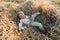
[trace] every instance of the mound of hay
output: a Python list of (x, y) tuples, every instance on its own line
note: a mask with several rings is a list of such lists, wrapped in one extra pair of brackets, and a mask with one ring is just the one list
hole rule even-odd
[[(51, 4), (48, 4), (51, 2), (47, 3), (49, 2), (46, 0), (45, 1), (39, 0), (41, 1), (37, 0), (39, 1), (35, 0), (31, 1), (32, 0), (24, 2), (20, 8), (19, 12), (20, 11), (23, 11), (25, 14), (30, 16), (34, 13), (38, 11), (42, 14), (38, 16), (37, 16), (35, 20), (36, 21), (40, 22), (45, 26), (49, 26), (50, 27), (54, 26), (57, 19), (56, 13), (57, 15), (57, 10), (55, 6)], [(41, 2), (43, 3), (40, 3)], [(39, 6), (38, 7), (38, 5), (39, 5)], [(39, 20), (39, 18), (40, 18), (40, 19)]]
[[(23, 11), (25, 14), (30, 16), (31, 14), (33, 14), (34, 12), (36, 12), (36, 11), (40, 11), (41, 14), (42, 14), (36, 17), (35, 21), (41, 22), (43, 25), (48, 31), (50, 33), (48, 34), (48, 39), (47, 40), (50, 38), (51, 38), (50, 40), (54, 40), (57, 39), (57, 35), (58, 35), (58, 33), (60, 32), (59, 30), (60, 30), (59, 28), (56, 27), (58, 22), (57, 22), (58, 19), (57, 19), (58, 17), (57, 17), (58, 12), (57, 12), (57, 8), (54, 5), (52, 5), (50, 1), (47, 1), (47, 0), (39, 0), (37, 1), (37, 0), (34, 0), (32, 1), (30, 0), (30, 1), (28, 0), (28, 1), (26, 1), (25, 3), (22, 4), (22, 6), (20, 7), (20, 11)], [(22, 37), (24, 39), (25, 36), (27, 36), (28, 34), (27, 35), (25, 34), (25, 36), (24, 37)], [(35, 39), (32, 39), (32, 40), (35, 40)], [(28, 40), (28, 39), (25, 39)], [(31, 10), (33, 10), (31, 11)], [(39, 18), (41, 18), (39, 19)], [(56, 33), (56, 32), (58, 32)], [(28, 37), (29, 38), (29, 36)], [(59, 26), (58, 26), (59, 27)], [(58, 29), (58, 30), (57, 30)], [(36, 32), (36, 31), (35, 31)], [(33, 34), (33, 33), (32, 33)], [(33, 35), (34, 36), (34, 35)], [(33, 38), (33, 37), (32, 37)], [(39, 38), (39, 37), (38, 37)], [(42, 38), (42, 37), (41, 37)], [(30, 40), (30, 39), (29, 39)], [(42, 40), (43, 40), (43, 39)]]
[(15, 3), (11, 3), (7, 2), (6, 4), (6, 2), (2, 2), (1, 4), (0, 2), (0, 40), (18, 40), (18, 34), (17, 27), (17, 23), (16, 25), (17, 20), (16, 20), (17, 18), (16, 15), (17, 17), (16, 13), (15, 9), (16, 10), (18, 6), (19, 5)]
[[(1, 2), (0, 5), (0, 37), (1, 35), (0, 39), (3, 40), (53, 40), (58, 39), (59, 35), (58, 37), (60, 31), (59, 27), (56, 23), (57, 20), (56, 13), (57, 15), (56, 10), (57, 10), (51, 3), (50, 6), (48, 2), (48, 4), (46, 3), (45, 5), (45, 2), (41, 0), (41, 1), (38, 2), (43, 2), (44, 3), (39, 3), (39, 5), (37, 6), (38, 3), (35, 2), (37, 1), (27, 1), (20, 5), (20, 4), (8, 2), (7, 3), (5, 2)], [(23, 36), (20, 36), (19, 32), (18, 34), (18, 24), (19, 18), (18, 20), (17, 14), (19, 11), (23, 11), (25, 14), (30, 16), (31, 14), (37, 11), (40, 11), (41, 13), (41, 15), (37, 16), (35, 20), (36, 21), (41, 22), (46, 29), (48, 30), (49, 34), (47, 36), (42, 33), (38, 31), (37, 30), (36, 28), (32, 27), (26, 28), (25, 30), (25, 34), (24, 32)], [(51, 6), (52, 6), (52, 7), (51, 8)], [(39, 20), (39, 18), (40, 18), (40, 19)], [(57, 26), (57, 27), (56, 28), (56, 26)]]

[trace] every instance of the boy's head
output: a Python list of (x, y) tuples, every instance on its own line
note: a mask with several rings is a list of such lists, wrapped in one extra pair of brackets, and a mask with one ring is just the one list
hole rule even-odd
[(23, 11), (19, 11), (21, 12), (18, 12), (18, 17), (22, 19), (24, 19), (26, 16)]

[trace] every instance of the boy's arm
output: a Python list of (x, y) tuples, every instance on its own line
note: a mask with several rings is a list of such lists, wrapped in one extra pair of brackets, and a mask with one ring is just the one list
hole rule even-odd
[(20, 30), (25, 28), (21, 26), (23, 25), (23, 24), (21, 20), (20, 21), (19, 25), (18, 23), (19, 29)]
[(33, 16), (31, 17), (34, 22), (35, 17), (41, 13), (39, 12), (37, 12), (31, 15)]

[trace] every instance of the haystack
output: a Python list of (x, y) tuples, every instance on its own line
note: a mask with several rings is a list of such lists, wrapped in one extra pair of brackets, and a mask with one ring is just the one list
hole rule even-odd
[[(7, 3), (5, 2), (0, 3), (0, 37), (1, 35), (0, 39), (3, 40), (20, 40), (18, 39), (23, 40), (53, 40), (57, 39), (58, 36), (60, 31), (59, 32), (60, 29), (57, 27), (55, 26), (59, 26), (57, 24), (57, 15), (56, 17), (57, 12), (55, 11), (57, 11), (56, 7), (49, 2), (45, 0), (44, 2), (44, 0), (40, 0), (38, 3), (37, 0), (33, 0), (33, 1), (30, 0), (29, 2), (29, 0), (25, 2), (20, 5), (20, 4), (8, 2)], [(23, 11), (26, 15), (30, 15), (29, 16), (37, 11), (39, 11), (41, 14), (36, 17), (35, 20), (36, 21), (41, 22), (46, 29), (47, 29), (49, 33), (46, 37), (46, 35), (39, 31), (36, 31), (38, 30), (34, 27), (30, 27), (25, 29), (25, 34), (24, 32), (23, 36), (20, 36), (19, 32), (18, 34), (18, 29), (19, 17), (18, 19), (17, 14), (19, 11)], [(39, 2), (40, 2), (40, 3), (39, 4)]]

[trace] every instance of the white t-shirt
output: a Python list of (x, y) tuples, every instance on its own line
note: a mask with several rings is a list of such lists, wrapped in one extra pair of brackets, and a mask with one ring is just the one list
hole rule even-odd
[(19, 30), (24, 29), (24, 27), (22, 27), (23, 23), (27, 25), (31, 24), (30, 23), (30, 21), (29, 16), (25, 16), (27, 17), (23, 19), (20, 19), (20, 23), (18, 24), (19, 26)]
[(30, 22), (29, 16), (25, 16), (27, 17), (23, 19), (20, 19), (20, 22), (28, 25)]

